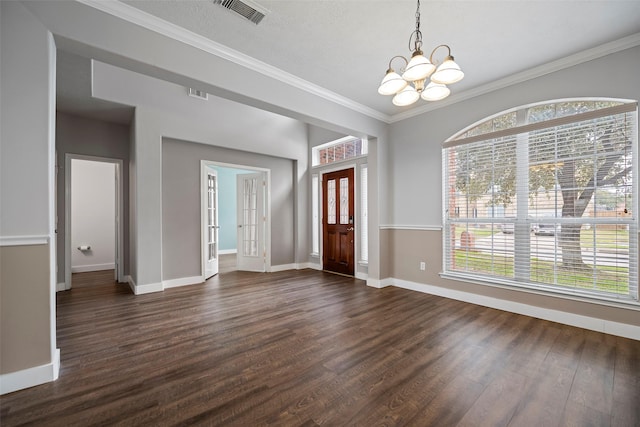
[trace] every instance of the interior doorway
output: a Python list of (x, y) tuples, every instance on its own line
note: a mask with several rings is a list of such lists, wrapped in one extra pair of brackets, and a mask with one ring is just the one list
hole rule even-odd
[(236, 270), (261, 272), (269, 270), (271, 256), (269, 243), (270, 239), (269, 191), (270, 187), (270, 175), (268, 169), (201, 160), (201, 238), (202, 271), (203, 281), (219, 273), (228, 273)]
[(323, 239), (322, 244), (323, 256), (322, 261), (324, 270), (351, 276), (355, 275), (354, 217), (355, 213), (354, 204), (354, 169), (350, 168), (323, 174), (322, 183), (322, 221)]
[(64, 288), (67, 290), (72, 288), (72, 273), (103, 271), (113, 270), (113, 279), (119, 282), (124, 282), (123, 259), (123, 233), (121, 221), (123, 215), (122, 160), (116, 159), (70, 154), (66, 154), (65, 159), (65, 281)]

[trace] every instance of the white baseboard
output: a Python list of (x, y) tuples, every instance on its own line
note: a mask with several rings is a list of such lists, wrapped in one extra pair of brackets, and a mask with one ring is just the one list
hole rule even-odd
[(218, 253), (220, 255), (232, 254), (236, 254), (237, 253), (237, 249), (228, 249), (224, 250), (219, 250)]
[(71, 272), (74, 273), (88, 272), (97, 271), (110, 270), (115, 269), (115, 263), (107, 263), (105, 264), (96, 264), (90, 265), (72, 266), (71, 268)]
[(356, 279), (365, 280), (365, 281), (368, 280), (368, 275), (367, 273), (357, 272), (355, 274)]
[(636, 340), (640, 340), (640, 326), (631, 325), (588, 316), (545, 308), (466, 292), (448, 289), (442, 287), (407, 281), (393, 278), (383, 279), (392, 285), (398, 287), (466, 302), (510, 312), (542, 319), (568, 325)]
[(382, 288), (393, 285), (392, 279), (388, 278), (381, 280), (377, 279), (367, 278), (367, 286), (369, 286), (375, 288)]
[(161, 282), (142, 285), (137, 285), (131, 276), (127, 276), (126, 278), (129, 285), (135, 295), (140, 295), (150, 293), (163, 291), (163, 285)]
[(275, 266), (271, 266), (271, 272), (276, 272), (290, 270), (298, 270), (307, 269), (322, 270), (320, 265), (315, 263), (307, 262), (297, 263), (279, 265)]
[(162, 292), (164, 288), (162, 282), (158, 282), (154, 283), (146, 284), (142, 285), (138, 285), (136, 284), (134, 288), (134, 294), (139, 295), (157, 292)]
[(193, 276), (191, 277), (187, 277), (168, 280), (163, 280), (162, 284), (164, 289), (184, 286), (203, 283), (203, 279), (202, 276)]
[(272, 272), (277, 272), (291, 270), (296, 270), (297, 268), (297, 264), (293, 263), (291, 264), (272, 265), (269, 271)]
[(28, 388), (49, 382), (54, 381), (58, 378), (60, 365), (60, 350), (57, 348), (54, 354), (54, 359), (51, 363), (34, 367), (19, 371), (0, 375), (0, 395), (1, 395)]
[(68, 290), (67, 286), (65, 282), (61, 282), (56, 284), (56, 292), (58, 292)]

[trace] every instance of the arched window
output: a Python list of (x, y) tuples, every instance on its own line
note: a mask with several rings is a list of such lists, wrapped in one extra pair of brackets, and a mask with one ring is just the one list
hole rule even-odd
[(532, 105), (504, 112), (472, 125), (452, 137), (444, 144), (443, 157), (445, 243), (444, 248), (444, 277), (529, 288), (634, 303), (638, 302), (638, 270), (637, 103), (628, 101), (581, 99)]

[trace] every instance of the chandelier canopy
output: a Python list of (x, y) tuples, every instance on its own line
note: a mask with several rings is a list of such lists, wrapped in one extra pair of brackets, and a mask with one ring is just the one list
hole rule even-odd
[[(420, 98), (429, 101), (436, 101), (444, 99), (450, 94), (450, 90), (446, 85), (461, 81), (464, 75), (458, 64), (454, 62), (450, 47), (444, 44), (438, 46), (433, 49), (428, 59), (422, 53), (422, 34), (420, 30), (420, 0), (417, 0), (416, 21), (416, 29), (411, 33), (409, 41), (409, 49), (413, 49), (411, 59), (407, 60), (404, 56), (398, 55), (391, 58), (388, 69), (378, 89), (378, 93), (385, 95), (395, 95), (392, 101), (395, 106), (406, 106), (414, 103)], [(438, 48), (446, 48), (448, 52), (443, 62), (438, 67), (433, 57)], [(402, 75), (396, 73), (392, 67), (392, 63), (396, 58), (404, 61), (405, 67), (401, 70)], [(429, 83), (425, 85), (429, 77)]]

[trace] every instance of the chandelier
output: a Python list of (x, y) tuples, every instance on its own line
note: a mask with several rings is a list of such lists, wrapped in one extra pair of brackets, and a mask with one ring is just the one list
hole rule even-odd
[[(446, 85), (460, 81), (465, 76), (458, 64), (455, 63), (449, 46), (443, 44), (434, 48), (428, 59), (422, 53), (422, 34), (420, 30), (420, 0), (418, 0), (416, 14), (416, 29), (410, 34), (409, 47), (411, 51), (413, 42), (413, 53), (409, 61), (402, 55), (393, 56), (389, 62), (389, 67), (378, 89), (378, 93), (385, 95), (395, 95), (392, 101), (395, 106), (406, 106), (412, 104), (421, 98), (427, 101), (436, 101), (444, 99), (450, 94), (450, 90)], [(433, 59), (435, 52), (441, 48), (446, 48), (448, 52), (443, 62), (436, 69), (436, 64)], [(401, 70), (403, 75), (396, 73), (392, 67), (392, 62), (396, 59), (403, 59), (405, 67)], [(429, 83), (425, 85), (429, 77)]]

